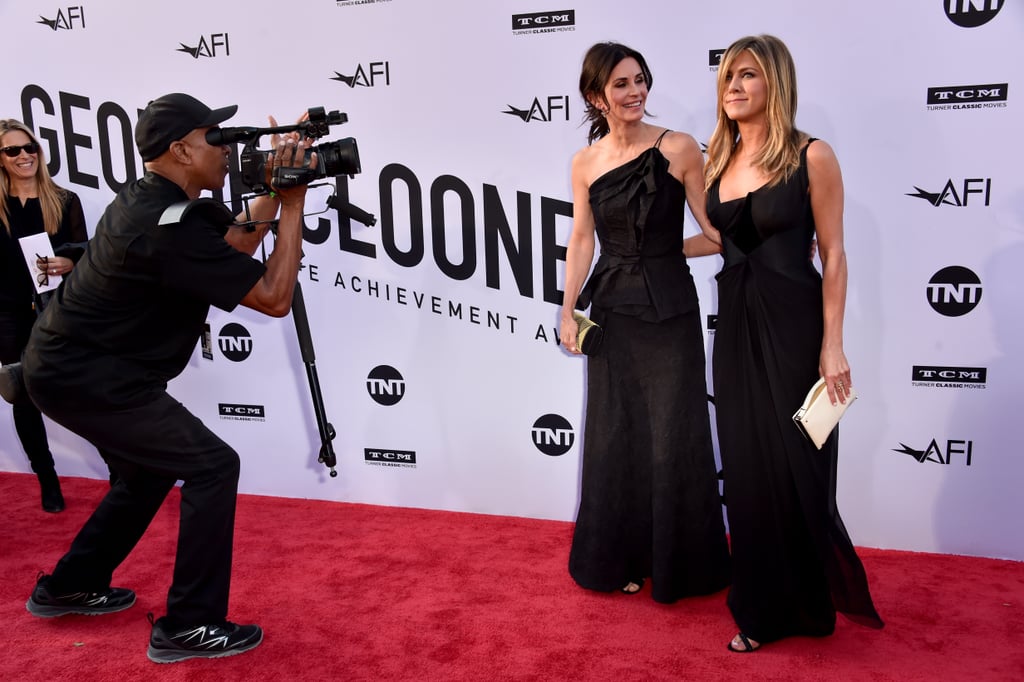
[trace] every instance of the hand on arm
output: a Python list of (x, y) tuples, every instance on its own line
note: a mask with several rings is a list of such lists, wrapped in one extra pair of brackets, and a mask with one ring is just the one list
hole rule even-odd
[(822, 277), (824, 329), (819, 360), (819, 374), (825, 378), (830, 400), (845, 403), (852, 383), (850, 369), (843, 348), (843, 326), (847, 285), (847, 264), (843, 236), (843, 186), (840, 167), (832, 149), (823, 141), (816, 141), (807, 149), (807, 155), (811, 202), (817, 233), (818, 252), (822, 263)]
[(692, 136), (682, 133), (674, 133), (669, 138), (672, 144), (672, 162), (682, 174), (681, 181), (685, 189), (687, 203), (691, 213), (701, 229), (702, 234), (688, 239), (689, 245), (684, 243), (684, 253), (688, 256), (701, 256), (721, 252), (721, 236), (718, 230), (711, 224), (706, 212), (706, 194), (704, 180), (704, 159), (699, 147)]

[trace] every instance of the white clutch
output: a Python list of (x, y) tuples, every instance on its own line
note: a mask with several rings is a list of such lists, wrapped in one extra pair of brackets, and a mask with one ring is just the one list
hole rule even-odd
[(834, 429), (847, 409), (857, 397), (856, 391), (851, 386), (845, 403), (837, 401), (834, 406), (829, 399), (824, 378), (820, 378), (809, 391), (802, 405), (793, 416), (793, 421), (804, 436), (808, 438), (819, 450)]

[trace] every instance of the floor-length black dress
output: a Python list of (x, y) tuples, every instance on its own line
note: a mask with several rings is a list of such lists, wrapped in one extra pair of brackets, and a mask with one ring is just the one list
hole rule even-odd
[(733, 563), (733, 581), (727, 601), (741, 632), (762, 643), (793, 635), (828, 635), (834, 630), (836, 610), (867, 626), (883, 626), (870, 597), (866, 575), (838, 512), (835, 498), (838, 428), (819, 451), (799, 433), (791, 418), (816, 380), (823, 332), (822, 281), (809, 256), (815, 227), (809, 194), (805, 146), (801, 153), (799, 168), (788, 180), (725, 203), (720, 201), (717, 181), (708, 191), (708, 215), (723, 237), (724, 267), (718, 275), (719, 306), (713, 353), (713, 382)]
[(705, 356), (695, 287), (682, 251), (685, 189), (668, 171), (669, 164), (658, 148), (659, 142), (635, 159), (601, 176), (590, 186), (590, 200), (602, 253), (578, 300), (580, 309), (592, 302), (591, 317), (605, 329), (600, 352), (589, 357), (581, 498), (569, 560), (569, 572), (581, 587), (609, 592), (650, 576), (653, 599), (666, 604), (687, 596), (712, 593), (727, 586), (729, 558), (708, 417)]

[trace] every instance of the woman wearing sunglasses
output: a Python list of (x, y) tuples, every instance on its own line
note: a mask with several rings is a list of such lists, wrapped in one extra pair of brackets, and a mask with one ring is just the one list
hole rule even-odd
[[(36, 317), (37, 300), (35, 282), (45, 284), (49, 279), (66, 275), (74, 266), (73, 258), (81, 254), (81, 249), (68, 248), (71, 244), (84, 243), (88, 238), (82, 206), (77, 194), (56, 185), (50, 176), (38, 141), (28, 127), (13, 119), (0, 119), (0, 286), (0, 362), (6, 364), (19, 361)], [(43, 511), (56, 513), (63, 510), (65, 505), (41, 414), (26, 395), (15, 401), (13, 408), (16, 431), (40, 484)], [(63, 255), (37, 258), (37, 272), (29, 272), (18, 241), (21, 237), (47, 232), (55, 252)]]

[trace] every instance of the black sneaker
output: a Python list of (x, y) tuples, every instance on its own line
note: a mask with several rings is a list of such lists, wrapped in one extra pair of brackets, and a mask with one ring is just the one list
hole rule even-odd
[(150, 660), (157, 663), (171, 663), (194, 658), (217, 658), (235, 655), (251, 650), (261, 643), (263, 635), (261, 628), (256, 625), (239, 625), (225, 621), (218, 624), (198, 625), (172, 629), (167, 629), (165, 617), (154, 621), (147, 655)]
[(41, 575), (26, 605), (28, 611), (37, 617), (55, 617), (71, 614), (98, 615), (122, 611), (132, 606), (137, 599), (133, 591), (122, 588), (111, 588), (95, 592), (75, 592), (56, 595), (51, 592), (48, 586), (49, 575)]

